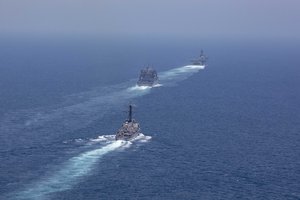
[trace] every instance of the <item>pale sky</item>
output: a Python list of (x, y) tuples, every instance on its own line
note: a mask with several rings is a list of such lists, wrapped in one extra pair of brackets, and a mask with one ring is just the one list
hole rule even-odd
[(90, 36), (103, 36), (110, 35), (122, 37), (123, 36), (146, 36), (150, 35), (154, 36), (175, 37), (237, 37), (241, 38), (245, 37), (300, 38), (300, 0), (0, 0), (0, 35), (58, 35), (67, 36), (71, 35)]

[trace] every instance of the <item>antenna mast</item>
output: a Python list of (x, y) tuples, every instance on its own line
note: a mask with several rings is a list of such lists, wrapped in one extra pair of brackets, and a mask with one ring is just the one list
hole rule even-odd
[(128, 122), (132, 122), (132, 106), (130, 103), (129, 107), (129, 111)]

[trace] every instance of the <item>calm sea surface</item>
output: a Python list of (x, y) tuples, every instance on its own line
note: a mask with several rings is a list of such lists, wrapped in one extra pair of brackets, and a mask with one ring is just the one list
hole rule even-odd
[[(36, 200), (64, 199), (68, 200), (131, 199), (201, 199), (205, 200), (226, 199), (288, 199), (295, 200), (300, 198), (300, 44), (292, 41), (230, 41), (200, 40), (194, 41), (176, 40), (152, 40), (132, 39), (128, 40), (22, 39), (1, 38), (0, 55), (0, 200), (29, 199)], [(126, 110), (129, 103), (135, 104), (134, 116), (140, 123), (144, 135), (132, 142), (113, 141), (113, 135), (126, 118)], [(154, 66), (159, 73), (161, 87), (142, 89), (134, 86), (140, 69), (149, 65)], [(185, 66), (198, 55), (202, 48), (209, 57), (208, 66), (204, 69)]]

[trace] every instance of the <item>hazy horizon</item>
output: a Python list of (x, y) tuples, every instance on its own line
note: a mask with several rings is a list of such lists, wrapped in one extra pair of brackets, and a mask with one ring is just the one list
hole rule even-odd
[(291, 38), (298, 39), (300, 34), (300, 27), (297, 25), (300, 20), (300, 16), (299, 12), (300, 2), (295, 0), (282, 1), (280, 0), (248, 1), (230, 0), (226, 1), (218, 0), (195, 0), (181, 1), (177, 0), (151, 1), (127, 0), (128, 1), (110, 0), (99, 1), (93, 0), (88, 1), (78, 0), (47, 0), (43, 1), (33, 0), (20, 1), (16, 0), (0, 0), (0, 35), (29, 36), (55, 36), (104, 37), (108, 36), (117, 37), (160, 37), (203, 38)]

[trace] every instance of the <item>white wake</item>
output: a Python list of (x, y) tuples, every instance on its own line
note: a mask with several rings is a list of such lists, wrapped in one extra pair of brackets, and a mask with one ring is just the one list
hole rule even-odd
[(176, 68), (163, 72), (159, 73), (159, 78), (161, 82), (162, 86), (163, 85), (171, 84), (172, 85), (177, 83), (186, 79), (195, 73), (196, 73), (200, 70), (205, 69), (205, 66), (203, 65), (187, 65), (185, 66)]
[(39, 200), (46, 199), (53, 193), (64, 191), (70, 189), (75, 184), (76, 184), (81, 177), (88, 175), (95, 166), (96, 162), (103, 156), (108, 153), (118, 149), (128, 144), (124, 141), (115, 141), (103, 147), (83, 153), (77, 156), (70, 159), (65, 163), (61, 166), (61, 170), (54, 172), (52, 176), (48, 177), (44, 177), (42, 180), (38, 181), (30, 186), (29, 189), (22, 191), (16, 195), (17, 199), (28, 199)]
[(106, 144), (100, 148), (92, 150), (82, 153), (77, 156), (71, 158), (67, 161), (61, 165), (60, 170), (54, 172), (50, 175), (39, 180), (29, 185), (28, 184), (28, 188), (12, 196), (17, 199), (23, 200), (27, 199), (34, 200), (41, 200), (50, 198), (52, 193), (60, 192), (71, 189), (74, 185), (78, 183), (83, 177), (89, 175), (95, 167), (97, 162), (105, 155), (111, 152), (128, 148), (135, 142), (148, 142), (152, 137), (141, 134), (132, 141), (125, 141), (121, 140), (115, 141), (114, 135), (104, 135), (94, 139), (89, 139), (89, 144), (97, 145), (102, 144), (104, 141)]

